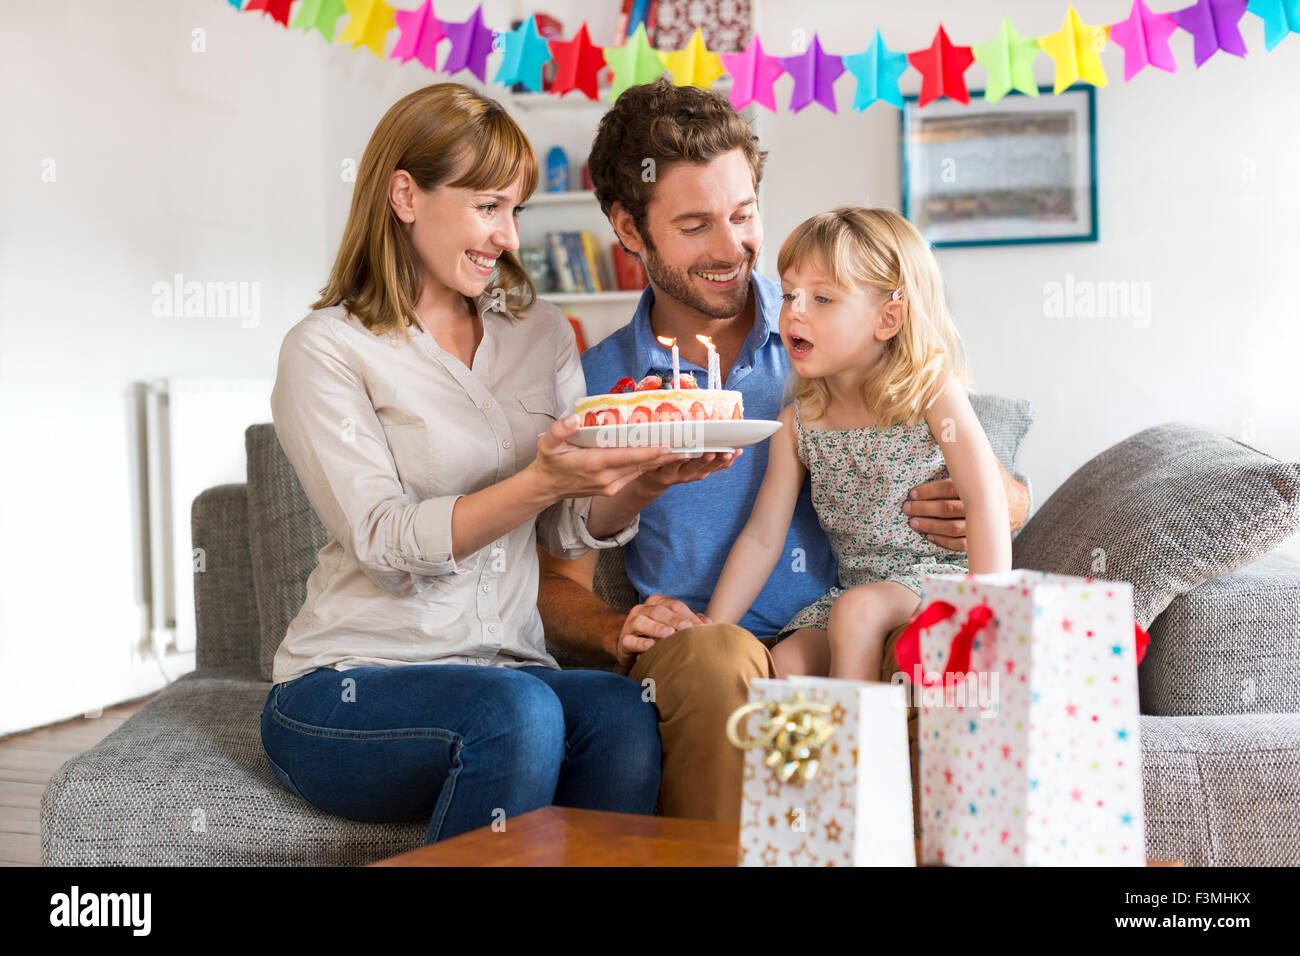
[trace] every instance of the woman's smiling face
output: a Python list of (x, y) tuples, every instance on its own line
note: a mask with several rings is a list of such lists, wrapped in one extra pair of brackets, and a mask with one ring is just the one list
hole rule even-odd
[(523, 207), (520, 203), (523, 184), (521, 178), (505, 188), (480, 190), (442, 185), (428, 191), (421, 190), (402, 169), (393, 173), (395, 194), (394, 209), (407, 225), (407, 231), (427, 274), (426, 281), (474, 299), (483, 293), (494, 272), (498, 257), (505, 251), (515, 251), (519, 246), (517, 218)]

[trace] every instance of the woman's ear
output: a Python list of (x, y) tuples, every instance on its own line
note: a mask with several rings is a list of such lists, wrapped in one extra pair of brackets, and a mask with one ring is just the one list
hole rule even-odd
[(609, 219), (623, 248), (630, 254), (639, 255), (643, 248), (644, 244), (630, 212), (620, 203), (616, 201), (611, 206)]
[(881, 312), (874, 335), (875, 339), (882, 342), (891, 339), (901, 331), (904, 315), (905, 306), (903, 302), (891, 299), (886, 301), (882, 307)]
[(415, 222), (414, 191), (416, 187), (414, 181), (407, 171), (400, 169), (393, 172), (390, 178), (388, 189), (388, 197), (390, 206), (401, 222), (409, 224)]

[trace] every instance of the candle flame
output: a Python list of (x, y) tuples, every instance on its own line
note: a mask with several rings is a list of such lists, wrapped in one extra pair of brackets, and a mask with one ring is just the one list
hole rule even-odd
[(657, 340), (662, 344), (670, 347), (676, 345), (676, 340), (675, 338), (660, 336), (656, 336)]
[(712, 342), (710, 337), (702, 334), (696, 334), (696, 339), (707, 346), (712, 346)]

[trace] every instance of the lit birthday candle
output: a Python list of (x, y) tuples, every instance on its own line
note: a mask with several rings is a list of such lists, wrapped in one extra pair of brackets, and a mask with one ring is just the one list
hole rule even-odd
[(679, 350), (675, 338), (656, 336), (657, 340), (662, 344), (666, 346), (671, 346), (672, 366), (672, 389), (676, 390), (680, 388)]
[(698, 333), (695, 337), (707, 347), (707, 354), (708, 388), (712, 390), (720, 387), (718, 380), (720, 376), (720, 368), (716, 351), (710, 337)]

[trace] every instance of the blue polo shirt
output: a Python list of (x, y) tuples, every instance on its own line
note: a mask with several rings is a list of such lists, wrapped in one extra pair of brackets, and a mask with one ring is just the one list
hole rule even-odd
[[(643, 602), (653, 592), (677, 598), (699, 613), (705, 610), (734, 541), (747, 521), (765, 472), (769, 445), (766, 440), (747, 447), (731, 467), (698, 481), (672, 486), (641, 513), (639, 533), (624, 547), (628, 577)], [(811, 503), (809, 483), (805, 477), (781, 558), (758, 598), (740, 624), (761, 639), (772, 638), (795, 614), (822, 596), (837, 580), (837, 566)], [(791, 366), (778, 332), (782, 295), (779, 283), (754, 272), (750, 284), (756, 307), (754, 324), (723, 386), (742, 393), (746, 419), (777, 419)], [(657, 341), (649, 321), (655, 293), (647, 286), (631, 322), (584, 352), (581, 357), (589, 395), (607, 391), (622, 377), (641, 378), (649, 368), (671, 366), (671, 352)], [(681, 369), (697, 371), (697, 381), (707, 381), (707, 371), (682, 359)]]

